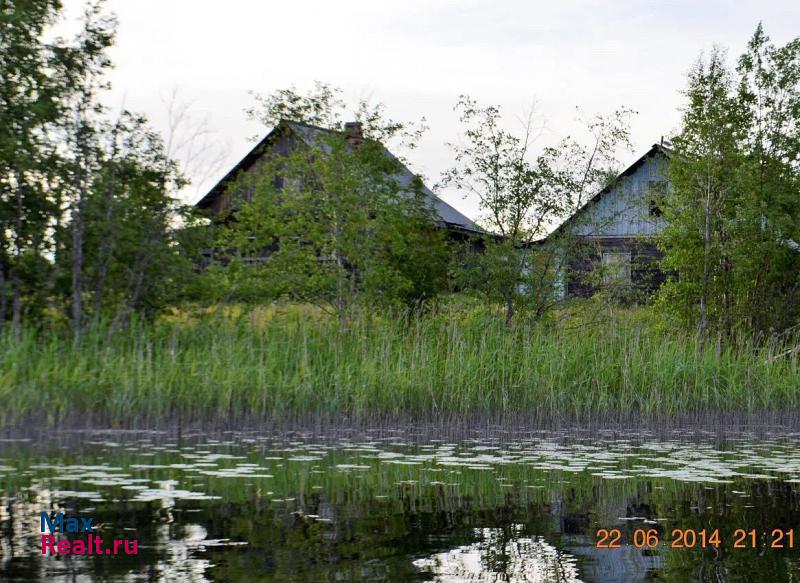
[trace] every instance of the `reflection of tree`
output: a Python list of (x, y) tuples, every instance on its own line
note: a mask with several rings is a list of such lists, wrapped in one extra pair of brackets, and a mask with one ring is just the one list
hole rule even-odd
[(434, 581), (441, 583), (454, 583), (464, 581), (500, 583), (579, 583), (578, 572), (575, 558), (553, 547), (542, 537), (520, 537), (524, 527), (518, 523), (501, 528), (484, 528), (475, 531), (476, 543), (460, 547), (413, 562), (418, 569), (434, 576)]
[[(173, 513), (175, 508), (174, 486), (178, 482), (158, 481), (160, 497), (148, 503), (130, 506), (122, 502), (105, 509), (97, 535), (102, 537), (105, 548), (109, 548), (111, 539), (139, 538), (139, 555), (106, 557), (94, 555), (41, 555), (40, 512), (62, 512), (69, 515), (84, 514), (87, 501), (96, 501), (96, 493), (86, 490), (62, 490), (50, 488), (48, 479), (33, 479), (27, 486), (18, 490), (10, 489), (0, 500), (0, 581), (7, 574), (22, 573), (26, 581), (51, 581), (55, 583), (72, 583), (95, 580), (136, 581), (146, 580), (159, 581), (207, 581), (206, 572), (210, 561), (196, 556), (196, 551), (220, 543), (213, 540), (208, 542), (205, 529), (197, 524), (178, 524)], [(144, 517), (148, 526), (134, 530), (119, 528), (128, 521), (137, 524), (137, 516)], [(57, 534), (55, 538), (85, 539), (85, 534)], [(127, 474), (114, 474), (91, 468), (95, 475), (131, 477)]]
[[(72, 563), (76, 581), (205, 581), (300, 583), (307, 581), (490, 581), (497, 583), (576, 581), (578, 574), (585, 581), (695, 581), (705, 583), (800, 580), (798, 550), (730, 549), (734, 528), (796, 528), (800, 514), (800, 491), (795, 483), (739, 477), (733, 471), (794, 470), (796, 448), (767, 442), (762, 453), (754, 451), (735, 458), (703, 446), (661, 446), (635, 454), (630, 447), (618, 447), (614, 457), (600, 448), (537, 447), (535, 460), (547, 460), (544, 470), (522, 462), (500, 463), (494, 471), (464, 467), (476, 460), (473, 451), (465, 461), (448, 450), (439, 457), (460, 466), (421, 464), (375, 463), (370, 470), (335, 470), (337, 464), (367, 464), (368, 458), (334, 449), (324, 460), (287, 462), (281, 457), (268, 471), (274, 478), (260, 479), (202, 473), (212, 467), (222, 469), (263, 463), (263, 451), (251, 457), (188, 451), (188, 459), (203, 465), (184, 465), (186, 453), (159, 451), (143, 465), (141, 454), (118, 450), (107, 461), (119, 467), (100, 465), (74, 465), (52, 453), (46, 466), (25, 458), (15, 463), (20, 472), (0, 472), (0, 580), (72, 582), (66, 561), (38, 555), (38, 511), (83, 511), (94, 507), (105, 538), (139, 538), (139, 556), (125, 558), (75, 557)], [(627, 542), (641, 525), (661, 529), (665, 541), (672, 528), (719, 528), (728, 543), (718, 550), (672, 550), (665, 545), (653, 552), (626, 545), (619, 549), (596, 549), (595, 528), (617, 526)], [(567, 461), (608, 461), (610, 468), (628, 470), (629, 479), (612, 481), (585, 471), (561, 472)], [(482, 453), (480, 461), (509, 458), (515, 454)], [(196, 490), (220, 498), (184, 499)], [(233, 547), (226, 539), (248, 543)], [(633, 477), (634, 472), (659, 475)]]

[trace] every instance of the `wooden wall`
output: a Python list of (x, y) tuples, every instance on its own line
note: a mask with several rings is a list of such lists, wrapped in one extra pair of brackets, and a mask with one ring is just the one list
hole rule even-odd
[(596, 202), (588, 205), (576, 217), (575, 235), (586, 237), (608, 237), (655, 236), (665, 225), (664, 220), (651, 214), (650, 203), (659, 190), (667, 187), (667, 178), (666, 174), (668, 161), (662, 153), (658, 152), (646, 158), (631, 174), (619, 178), (609, 191), (601, 194)]
[[(632, 237), (603, 238), (582, 240), (577, 243), (569, 258), (566, 288), (568, 296), (586, 297), (603, 290), (610, 290), (620, 286), (610, 286), (603, 283), (601, 261), (603, 252), (629, 252), (631, 256), (631, 284), (627, 290), (634, 299), (641, 300), (653, 293), (666, 280), (667, 276), (660, 268), (658, 262), (663, 258), (663, 254), (652, 240)], [(615, 289), (613, 291), (627, 291), (625, 290)]]

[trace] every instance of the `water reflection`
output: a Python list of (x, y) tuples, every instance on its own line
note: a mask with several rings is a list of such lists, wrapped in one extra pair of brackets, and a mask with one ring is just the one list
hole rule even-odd
[(477, 542), (444, 552), (437, 553), (428, 558), (415, 560), (414, 565), (422, 572), (433, 576), (432, 581), (444, 583), (457, 583), (465, 581), (487, 583), (580, 583), (576, 559), (550, 545), (541, 537), (531, 538), (520, 536), (524, 529), (523, 525), (515, 524), (506, 529), (494, 528), (475, 529), (474, 536)]
[[(406, 433), (385, 431), (324, 441), (309, 433), (278, 436), (242, 433), (213, 438), (197, 434), (177, 440), (154, 433), (93, 433), (36, 442), (1, 441), (0, 447), (0, 580), (19, 581), (542, 581), (640, 581), (658, 578), (680, 581), (788, 581), (800, 578), (798, 548), (768, 549), (761, 535), (757, 547), (733, 550), (731, 536), (736, 529), (796, 529), (795, 541), (800, 548), (800, 435), (787, 433), (762, 439), (740, 434), (724, 438), (611, 433), (601, 437), (549, 433), (453, 440), (423, 439)], [(39, 512), (77, 513), (94, 516), (104, 538), (138, 539), (140, 552), (136, 557), (51, 557), (40, 554)], [(672, 549), (667, 542), (651, 550), (630, 545), (635, 529), (655, 529), (664, 542), (674, 529), (718, 528), (726, 542), (717, 548)], [(619, 528), (626, 543), (616, 550), (595, 547), (597, 528)]]

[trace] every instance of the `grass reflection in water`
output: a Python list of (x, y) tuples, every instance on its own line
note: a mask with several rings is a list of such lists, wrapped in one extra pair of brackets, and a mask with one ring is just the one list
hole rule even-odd
[[(155, 433), (89, 433), (70, 440), (3, 441), (0, 451), (0, 579), (16, 581), (91, 579), (113, 581), (143, 580), (196, 581), (639, 581), (657, 576), (673, 581), (788, 581), (800, 574), (798, 548), (769, 548), (765, 531), (800, 528), (800, 460), (797, 434), (761, 439), (739, 434), (728, 438), (608, 434), (604, 437), (569, 438), (560, 433), (532, 433), (515, 437), (448, 440), (421, 439), (384, 431), (326, 441), (299, 432), (280, 437), (244, 433), (174, 438)], [(42, 557), (38, 517), (43, 510), (92, 515), (107, 538), (138, 538), (141, 552), (135, 557)], [(673, 529), (719, 529), (723, 543), (714, 548), (670, 549)], [(624, 544), (618, 549), (596, 549), (598, 528), (619, 528)], [(656, 529), (662, 542), (654, 550), (630, 545), (636, 529)], [(733, 549), (735, 529), (758, 529), (757, 546)]]

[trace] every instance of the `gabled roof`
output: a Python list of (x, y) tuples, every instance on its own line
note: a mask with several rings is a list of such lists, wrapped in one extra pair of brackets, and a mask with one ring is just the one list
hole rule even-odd
[[(194, 205), (198, 208), (204, 209), (209, 207), (217, 196), (223, 193), (230, 183), (236, 180), (240, 173), (247, 170), (256, 163), (266, 149), (286, 128), (306, 143), (313, 143), (317, 137), (335, 132), (333, 130), (293, 121), (283, 120), (274, 128), (254, 147), (204, 196)], [(443, 226), (457, 230), (483, 234), (484, 230), (471, 220), (434, 194), (427, 186), (422, 184), (422, 192), (436, 212)], [(416, 178), (415, 174), (404, 164), (398, 160), (400, 171), (397, 177), (398, 184), (402, 187), (410, 186)], [(383, 147), (384, 154), (396, 160), (398, 159)]]
[(635, 173), (648, 159), (657, 154), (661, 154), (669, 158), (670, 154), (670, 148), (662, 144), (653, 144), (649, 150), (621, 173), (607, 185), (593, 196), (580, 208), (557, 227), (554, 231), (550, 233), (546, 239), (561, 233), (581, 216), (597, 203), (617, 185), (620, 180)]

